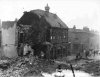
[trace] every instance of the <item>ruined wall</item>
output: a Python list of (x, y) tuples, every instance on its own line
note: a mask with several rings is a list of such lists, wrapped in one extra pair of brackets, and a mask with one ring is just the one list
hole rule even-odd
[(15, 44), (16, 32), (16, 23), (12, 21), (6, 21), (8, 22), (3, 22), (2, 25), (2, 44), (3, 50), (2, 55), (6, 57), (13, 58), (11, 57), (16, 57), (17, 56), (17, 52)]

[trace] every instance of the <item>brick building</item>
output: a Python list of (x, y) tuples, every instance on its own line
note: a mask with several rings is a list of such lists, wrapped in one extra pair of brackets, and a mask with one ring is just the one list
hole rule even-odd
[[(34, 46), (32, 45), (33, 47), (37, 45), (37, 44), (41, 44), (45, 42), (50, 42), (53, 46), (52, 50), (50, 51), (44, 50), (46, 54), (47, 53), (48, 56), (47, 57), (50, 55), (51, 57), (62, 55), (60, 54), (67, 55), (64, 53), (68, 53), (66, 52), (68, 51), (64, 52), (60, 50), (65, 49), (67, 50), (68, 38), (68, 28), (66, 24), (55, 14), (54, 14), (49, 11), (50, 7), (47, 5), (45, 8), (45, 10), (38, 9), (29, 11), (30, 12), (24, 12), (23, 16), (19, 19), (17, 25), (18, 23), (18, 27), (22, 30), (20, 31), (19, 32), (19, 46), (20, 48), (20, 43), (27, 43), (31, 44), (30, 43), (34, 44)], [(22, 37), (21, 35), (21, 31), (23, 31), (23, 36), (24, 34), (23, 38), (20, 37)], [(22, 38), (25, 41), (20, 41)], [(40, 53), (40, 51), (35, 51), (38, 52)]]

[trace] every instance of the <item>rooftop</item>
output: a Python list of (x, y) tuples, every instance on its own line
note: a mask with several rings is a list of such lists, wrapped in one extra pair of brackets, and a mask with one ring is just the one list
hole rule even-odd
[[(19, 19), (19, 21), (24, 21), (25, 22), (25, 21), (24, 21), (25, 19), (27, 19), (27, 18), (25, 18), (25, 16), (27, 17), (27, 16), (29, 16), (28, 14), (32, 15), (33, 14), (37, 15), (38, 18), (39, 18), (40, 21), (41, 17), (44, 17), (45, 19), (50, 24), (50, 26), (52, 26), (52, 27), (68, 28), (67, 25), (57, 15), (50, 12), (44, 11), (44, 10), (36, 9), (36, 10), (31, 10), (32, 11), (26, 12), (27, 14), (25, 15), (25, 12), (24, 15)], [(23, 18), (24, 20), (22, 20)], [(32, 17), (32, 16), (31, 16)], [(32, 18), (31, 19), (32, 19)], [(30, 23), (31, 23), (31, 22)], [(26, 25), (27, 25), (27, 24)]]

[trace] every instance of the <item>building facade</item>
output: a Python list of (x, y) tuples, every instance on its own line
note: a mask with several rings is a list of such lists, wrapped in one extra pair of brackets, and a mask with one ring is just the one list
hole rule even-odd
[[(31, 43), (37, 45), (37, 44), (41, 44), (45, 42), (48, 42), (52, 44), (53, 46), (52, 50), (50, 51), (46, 51), (47, 54), (49, 54), (47, 57), (50, 55), (52, 57), (54, 57), (57, 53), (58, 55), (62, 54), (65, 55), (63, 51), (61, 50), (63, 49), (67, 49), (68, 39), (68, 28), (67, 26), (57, 15), (50, 12), (49, 11), (50, 7), (47, 5), (45, 8), (45, 10), (35, 9), (37, 10), (32, 10), (28, 12), (24, 12), (23, 16), (18, 20), (18, 27), (22, 30), (20, 31), (19, 32), (19, 36), (20, 34), (20, 32), (23, 31), (23, 34), (25, 38), (24, 37), (24, 42), (19, 41), (21, 42), (18, 43), (29, 43), (29, 44)], [(37, 51), (35, 52), (39, 52), (41, 51)], [(67, 52), (66, 50), (65, 54)]]
[(75, 26), (73, 28), (69, 28), (68, 35), (69, 46), (69, 50), (72, 54), (76, 54), (80, 52), (83, 53), (84, 50), (88, 51), (91, 50), (99, 50), (100, 46), (99, 43), (100, 45), (99, 40), (99, 34), (95, 32), (91, 32), (89, 29), (89, 28), (84, 27), (83, 29), (76, 29)]

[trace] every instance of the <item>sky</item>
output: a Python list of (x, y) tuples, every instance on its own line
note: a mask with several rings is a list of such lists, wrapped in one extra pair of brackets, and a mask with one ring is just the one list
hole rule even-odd
[(100, 30), (100, 0), (0, 0), (0, 17), (1, 21), (5, 21), (10, 20), (12, 21), (16, 19), (14, 18), (18, 18), (18, 19), (22, 16), (24, 11), (28, 11), (36, 9), (40, 9), (44, 10), (44, 8), (47, 4), (47, 2), (50, 8), (50, 12), (51, 12), (58, 15), (62, 20), (64, 22), (65, 22), (68, 27), (71, 28), (75, 25), (76, 25), (76, 28), (81, 29), (85, 26), (90, 27), (88, 28), (93, 29), (99, 31), (100, 31), (99, 28)]

